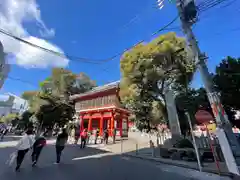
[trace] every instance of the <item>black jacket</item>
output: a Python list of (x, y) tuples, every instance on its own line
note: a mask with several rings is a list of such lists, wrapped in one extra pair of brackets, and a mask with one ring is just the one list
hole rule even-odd
[(66, 143), (68, 139), (68, 134), (66, 133), (61, 133), (57, 136), (56, 145), (57, 146), (65, 146)]

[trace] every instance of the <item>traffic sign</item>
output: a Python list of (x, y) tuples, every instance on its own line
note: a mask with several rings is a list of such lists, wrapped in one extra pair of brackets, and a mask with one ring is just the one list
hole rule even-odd
[(207, 124), (211, 121), (215, 119), (213, 117), (208, 111), (202, 110), (198, 110), (195, 115), (196, 121), (199, 123), (203, 124)]

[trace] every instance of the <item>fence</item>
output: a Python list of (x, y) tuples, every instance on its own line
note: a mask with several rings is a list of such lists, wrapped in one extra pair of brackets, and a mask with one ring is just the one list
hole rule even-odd
[[(129, 133), (129, 137), (128, 140), (122, 140), (119, 147), (121, 153), (130, 155), (139, 156), (147, 158), (153, 158), (162, 162), (173, 164), (177, 164), (192, 167), (198, 169), (198, 165), (194, 155), (195, 154), (195, 150), (191, 148), (186, 148), (176, 150), (180, 152), (173, 155), (173, 154), (168, 157), (163, 158), (162, 155), (167, 153), (163, 151), (170, 151), (168, 150), (163, 150), (167, 148), (160, 148), (163, 144), (165, 145), (167, 141), (171, 138), (171, 133), (159, 134), (158, 136), (141, 133), (135, 133), (135, 135)], [(224, 161), (218, 162), (217, 167), (215, 162), (214, 164), (213, 158), (210, 162), (211, 156), (208, 154), (212, 152), (211, 144), (214, 150), (217, 160), (218, 161), (223, 158), (222, 154), (219, 150), (220, 146), (217, 138), (215, 137), (211, 139), (207, 137), (201, 136), (203, 137), (196, 137), (196, 144), (200, 151), (201, 157), (203, 157), (203, 152), (207, 153), (205, 157), (207, 156), (207, 161), (202, 161), (204, 170), (215, 171), (227, 172), (226, 166)], [(184, 153), (184, 157), (180, 157), (182, 152), (186, 152)], [(178, 148), (172, 148), (173, 152)]]
[[(156, 136), (155, 134), (139, 133), (131, 133), (130, 131), (128, 141), (123, 140), (122, 142), (121, 140), (121, 144), (120, 148), (122, 153), (131, 152), (131, 153), (147, 155), (153, 154), (153, 151), (157, 151), (157, 154), (159, 154), (159, 150), (156, 150), (159, 145), (164, 145), (168, 147), (171, 147), (171, 133), (168, 132), (159, 134)], [(196, 139), (196, 143), (198, 148), (201, 149), (201, 153), (204, 149), (210, 151), (212, 150), (211, 146), (214, 148), (220, 148), (218, 139), (214, 136), (211, 140), (207, 137), (202, 136), (200, 137), (195, 137)], [(191, 141), (191, 136), (187, 138)], [(151, 147), (156, 147), (154, 148)]]

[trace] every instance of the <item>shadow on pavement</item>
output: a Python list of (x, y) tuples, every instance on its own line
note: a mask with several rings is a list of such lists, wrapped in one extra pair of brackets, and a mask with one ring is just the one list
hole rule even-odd
[[(193, 161), (182, 160), (174, 159), (170, 158), (172, 157), (166, 158), (164, 158), (160, 156), (160, 149), (155, 147), (154, 149), (149, 147), (147, 148), (139, 148), (139, 149), (127, 152), (124, 152), (123, 155), (127, 156), (136, 157), (142, 159), (166, 164), (180, 167), (187, 168), (195, 170), (199, 170), (199, 166), (198, 165), (197, 160)], [(206, 172), (210, 173), (219, 174), (219, 173), (224, 176), (229, 176), (231, 175), (227, 169), (226, 164), (223, 162), (218, 162), (218, 168), (217, 165), (215, 162), (209, 162), (211, 161), (207, 162), (204, 162), (202, 165), (203, 171)], [(219, 166), (219, 171), (218, 169)]]
[[(5, 171), (0, 173), (0, 179), (3, 180), (72, 180), (84, 179), (93, 180), (106, 180), (110, 179), (119, 180), (129, 180), (136, 179), (140, 180), (159, 179), (160, 176), (162, 180), (167, 180), (176, 178), (176, 177), (180, 180), (189, 180), (192, 178), (184, 177), (180, 176), (174, 173), (165, 172), (161, 170), (157, 167), (150, 165), (146, 162), (138, 163), (133, 163), (128, 160), (123, 160), (123, 157), (120, 155), (114, 155), (106, 151), (93, 148), (80, 149), (79, 146), (69, 145), (65, 148), (62, 157), (61, 164), (57, 165), (53, 164), (55, 160), (55, 149), (54, 145), (48, 145), (43, 151), (41, 155), (38, 163), (38, 167), (34, 168), (31, 168), (30, 153), (27, 154), (25, 160), (21, 169), (21, 172), (17, 173), (13, 171), (13, 168), (8, 167), (0, 168), (0, 169)], [(14, 152), (14, 148), (2, 148), (0, 151), (1, 157), (1, 161), (7, 160), (9, 153)]]
[[(39, 176), (38, 172), (44, 173), (45, 169), (55, 169), (56, 167), (60, 168), (56, 172), (62, 168), (66, 166), (66, 171), (68, 171), (68, 166), (72, 166), (75, 162), (79, 162), (79, 160), (96, 155), (108, 153), (107, 151), (99, 150), (100, 149), (90, 148), (86, 147), (85, 149), (80, 149), (79, 145), (67, 145), (64, 150), (62, 154), (61, 162), (63, 162), (59, 165), (54, 165), (54, 163), (56, 159), (55, 146), (53, 145), (47, 145), (43, 150), (39, 158), (38, 165), (38, 167), (32, 171), (31, 162), (31, 155), (32, 151), (30, 150), (26, 155), (23, 163), (21, 169), (23, 171), (18, 174), (24, 175), (27, 172), (28, 175), (30, 172), (30, 176)], [(15, 147), (2, 147), (4, 148), (0, 148), (0, 179), (2, 180), (6, 178), (10, 180), (11, 178), (14, 179), (18, 178), (19, 180), (19, 176), (15, 177), (14, 166), (15, 168), (15, 161), (12, 166), (13, 167), (7, 167), (6, 162), (9, 158), (10, 154), (16, 151)], [(22, 177), (21, 178), (25, 179), (26, 178)]]

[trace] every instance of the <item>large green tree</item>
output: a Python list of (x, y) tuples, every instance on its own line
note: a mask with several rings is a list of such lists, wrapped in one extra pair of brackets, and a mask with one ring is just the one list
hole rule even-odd
[(18, 119), (18, 114), (14, 113), (11, 113), (5, 116), (1, 117), (0, 122), (4, 122), (5, 124), (12, 123), (12, 121), (14, 121), (17, 117)]
[(216, 90), (220, 93), (221, 97), (222, 104), (223, 104), (230, 121), (234, 124), (236, 124), (235, 117), (234, 118), (235, 112), (240, 110), (240, 103), (239, 99), (240, 95), (240, 58), (236, 58), (230, 57), (229, 56), (224, 59), (221, 62), (216, 68), (215, 74), (214, 74), (213, 78)]
[(228, 57), (224, 59), (223, 59), (221, 63), (216, 67), (216, 71), (214, 76), (215, 88), (220, 92), (221, 96), (222, 103), (226, 106), (228, 106), (234, 109), (235, 110), (240, 110), (240, 102), (238, 97), (240, 97), (240, 58), (236, 58)]
[(136, 120), (137, 124), (145, 126), (149, 129), (151, 124), (157, 123), (156, 119), (166, 121), (167, 117), (165, 105), (165, 100), (164, 93), (167, 86), (171, 86), (173, 88), (186, 88), (191, 80), (195, 70), (195, 66), (192, 60), (189, 49), (184, 38), (177, 37), (175, 33), (169, 33), (160, 36), (148, 43), (141, 43), (125, 53), (121, 59), (121, 69), (122, 77), (120, 85), (120, 96), (123, 103), (135, 113)]
[(22, 96), (29, 101), (30, 107), (30, 111), (34, 112), (34, 116), (33, 120), (36, 125), (40, 125), (43, 127), (52, 127), (56, 123), (62, 125), (66, 124), (70, 119), (71, 121), (75, 111), (74, 106), (74, 102), (70, 101), (69, 98), (70, 95), (78, 93), (83, 93), (91, 89), (96, 86), (95, 82), (90, 79), (86, 74), (80, 73), (79, 75), (75, 74), (69, 70), (61, 68), (53, 68), (52, 71), (51, 76), (47, 78), (42, 82), (40, 82), (40, 90), (35, 92), (24, 92)]

